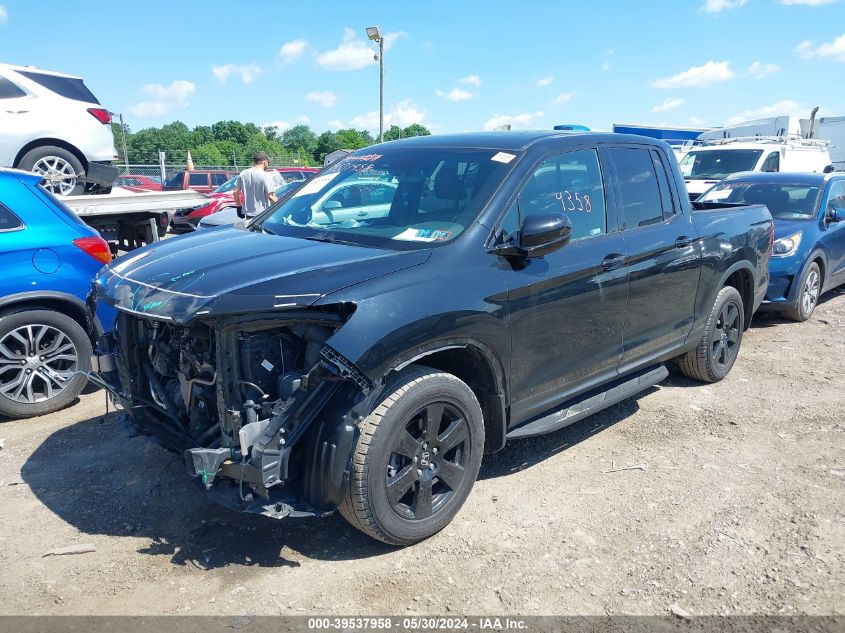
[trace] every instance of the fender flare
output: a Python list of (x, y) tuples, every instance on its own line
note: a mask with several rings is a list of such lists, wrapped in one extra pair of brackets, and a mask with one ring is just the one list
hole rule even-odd
[[(739, 271), (747, 271), (751, 277), (751, 302), (745, 306), (745, 328), (750, 327), (751, 319), (755, 311), (754, 301), (756, 298), (756, 284), (757, 278), (753, 266), (746, 259), (733, 264), (723, 273), (719, 283), (716, 287), (715, 293), (711, 299), (708, 310), (712, 307), (714, 301), (719, 292), (725, 285), (730, 276)], [(743, 297), (744, 303), (747, 297)]]
[(22, 304), (36, 304), (46, 302), (53, 304), (58, 304), (68, 307), (66, 314), (80, 322), (89, 331), (93, 330), (95, 334), (100, 335), (103, 330), (95, 315), (91, 314), (85, 302), (75, 295), (58, 291), (41, 290), (43, 291), (30, 291), (11, 294), (0, 298), (0, 310)]
[[(798, 274), (795, 279), (797, 281), (802, 279), (809, 266), (817, 259), (821, 259), (824, 271), (819, 294), (820, 295), (828, 289), (827, 284), (830, 278), (830, 269), (828, 262), (827, 254), (822, 247), (816, 246), (806, 258)], [(794, 281), (790, 288), (788, 301), (797, 301), (798, 285)]]

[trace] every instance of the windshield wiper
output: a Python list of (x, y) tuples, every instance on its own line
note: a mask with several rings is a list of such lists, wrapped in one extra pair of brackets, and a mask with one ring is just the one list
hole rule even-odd
[(272, 235), (279, 235), (274, 232), (265, 226), (263, 225), (257, 225), (258, 230), (259, 230), (264, 233)]

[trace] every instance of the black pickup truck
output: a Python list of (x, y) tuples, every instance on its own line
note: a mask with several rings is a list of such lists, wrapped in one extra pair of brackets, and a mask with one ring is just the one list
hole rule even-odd
[(336, 509), (357, 528), (386, 543), (409, 544), (433, 535), (452, 520), (470, 493), (484, 453), (501, 450), (508, 440), (555, 431), (662, 381), (670, 368), (708, 383), (725, 377), (736, 359), (744, 331), (766, 292), (773, 223), (765, 206), (691, 208), (672, 150), (662, 142), (626, 135), (517, 132), (412, 138), (365, 148), (332, 165), (249, 224), (212, 229), (138, 250), (110, 264), (95, 281), (91, 301), (105, 301), (120, 311), (114, 332), (99, 341), (98, 378), (141, 428), (185, 455), (189, 472), (216, 499), (238, 509), (277, 517), (327, 514)]

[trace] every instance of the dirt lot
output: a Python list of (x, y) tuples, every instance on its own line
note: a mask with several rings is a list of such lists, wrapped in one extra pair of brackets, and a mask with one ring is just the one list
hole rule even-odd
[[(660, 614), (675, 603), (693, 614), (752, 613), (845, 613), (845, 426), (843, 422), (845, 293), (830, 293), (809, 323), (792, 324), (773, 319), (755, 319), (731, 376), (718, 385), (704, 386), (678, 378), (554, 435), (512, 443), (505, 452), (486, 458), (479, 483), (456, 521), (436, 537), (414, 547), (399, 550), (375, 543), (346, 525), (341, 518), (280, 521), (236, 514), (206, 502), (187, 476), (181, 460), (134, 433), (121, 413), (104, 416), (104, 393), (87, 393), (72, 409), (39, 419), (0, 423), (0, 457), (0, 614), (241, 614), (366, 613)], [(53, 547), (92, 542), (97, 551), (73, 556), (41, 556)], [(615, 465), (641, 468), (608, 472)]]

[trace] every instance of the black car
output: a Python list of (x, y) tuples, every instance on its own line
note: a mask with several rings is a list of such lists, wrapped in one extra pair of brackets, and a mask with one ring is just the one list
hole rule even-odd
[[(509, 439), (551, 432), (664, 380), (668, 366), (703, 382), (724, 379), (737, 357), (743, 332), (766, 292), (773, 225), (767, 208), (706, 205), (694, 213), (671, 150), (660, 141), (624, 135), (535, 132), (419, 137), (373, 146), (353, 153), (285, 197), (250, 224), (212, 229), (136, 251), (108, 266), (94, 283), (94, 296), (120, 310), (115, 332), (100, 341), (100, 378), (139, 426), (185, 456), (189, 471), (217, 499), (239, 509), (277, 517), (326, 514), (337, 508), (355, 527), (384, 542), (406, 545), (430, 536), (451, 522), (471, 490), (484, 452), (500, 451)], [(380, 213), (355, 199), (356, 217), (312, 213), (312, 202), (331, 187), (351, 178), (391, 182), (392, 202)]]

